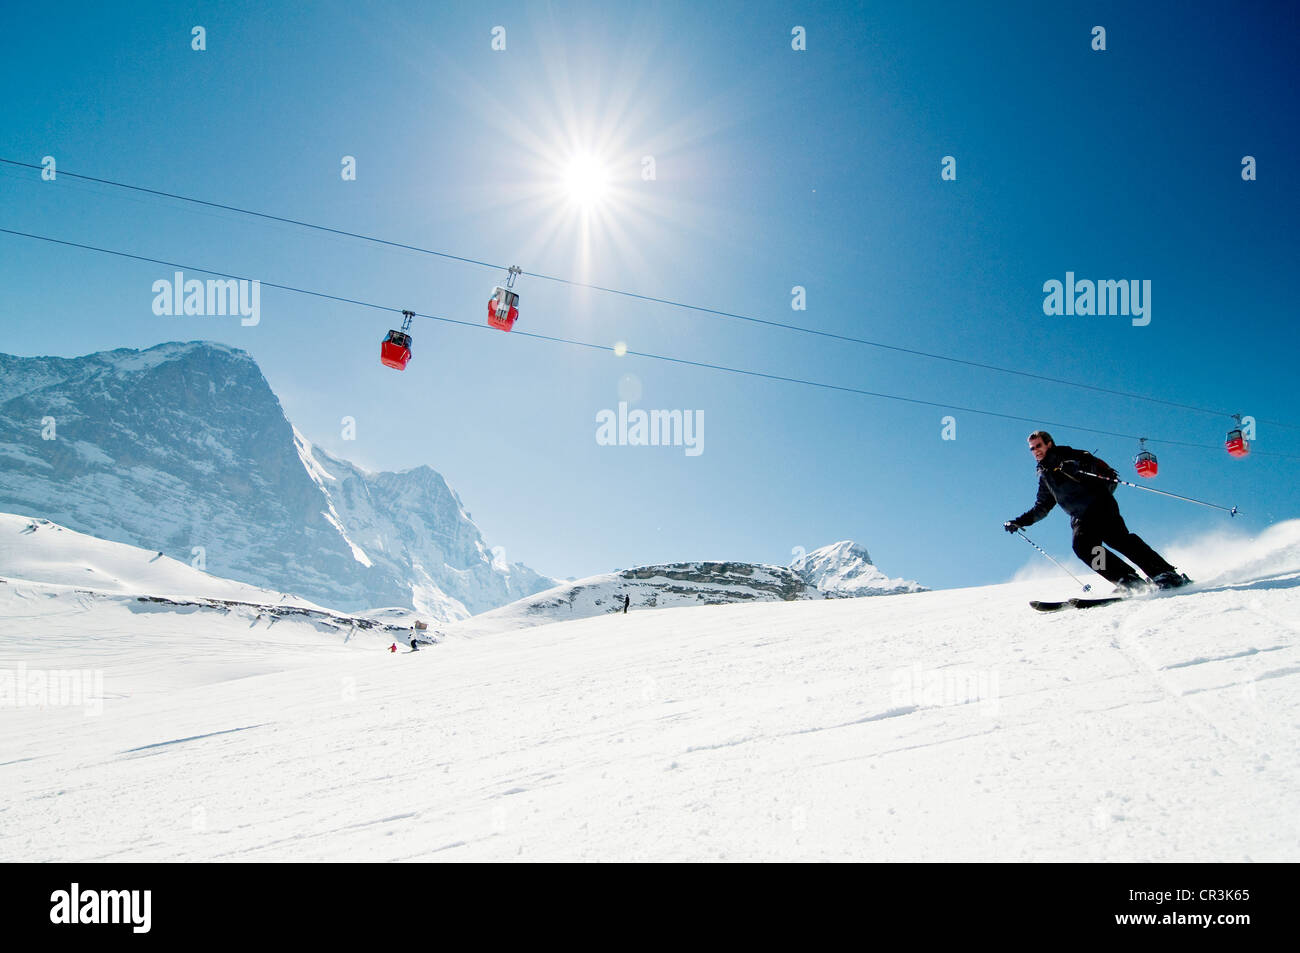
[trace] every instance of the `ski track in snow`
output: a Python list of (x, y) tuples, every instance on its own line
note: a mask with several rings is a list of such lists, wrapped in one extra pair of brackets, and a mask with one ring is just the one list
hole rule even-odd
[(390, 635), (325, 631), (298, 617), (267, 620), (254, 607), (136, 612), (129, 599), (34, 583), (0, 585), (0, 670), (102, 672), (102, 714), (79, 705), (6, 707), (0, 720), (0, 774), (5, 786), (0, 855), (11, 861), (572, 860), (1294, 861), (1300, 858), (1300, 654), (1291, 618), (1300, 617), (1300, 587), (1276, 584), (1276, 573), (1207, 591), (1046, 617), (1027, 608), (1027, 599), (1057, 596), (1042, 582), (873, 598), (635, 611), (476, 637), (452, 636), (413, 655), (387, 653)]

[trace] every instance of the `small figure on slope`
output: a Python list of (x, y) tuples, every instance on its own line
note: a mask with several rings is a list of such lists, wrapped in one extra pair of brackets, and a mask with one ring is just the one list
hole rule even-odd
[(1028, 437), (1029, 448), (1038, 463), (1039, 486), (1035, 505), (1025, 513), (1003, 524), (1007, 532), (1011, 533), (1042, 520), (1057, 503), (1070, 515), (1073, 532), (1073, 550), (1077, 557), (1114, 584), (1120, 593), (1136, 592), (1147, 587), (1148, 582), (1106, 545), (1111, 546), (1149, 576), (1158, 588), (1176, 588), (1190, 582), (1139, 537), (1128, 530), (1113, 496), (1119, 475), (1103, 461), (1087, 452), (1055, 444), (1047, 431), (1036, 431)]

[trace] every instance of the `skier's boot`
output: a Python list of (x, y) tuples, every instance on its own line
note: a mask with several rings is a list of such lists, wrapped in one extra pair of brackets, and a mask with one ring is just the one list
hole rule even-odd
[(1146, 579), (1135, 574), (1125, 577), (1115, 583), (1114, 596), (1126, 597), (1142, 593), (1148, 589), (1150, 585)]
[(1155, 586), (1162, 590), (1179, 588), (1192, 582), (1185, 574), (1179, 573), (1175, 571), (1166, 571), (1154, 577), (1152, 581)]

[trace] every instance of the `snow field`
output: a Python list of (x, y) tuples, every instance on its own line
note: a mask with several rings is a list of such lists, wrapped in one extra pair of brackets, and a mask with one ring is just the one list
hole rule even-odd
[(106, 696), (97, 717), (73, 706), (0, 708), (0, 856), (10, 860), (1296, 860), (1300, 855), (1300, 707), (1297, 703), (1300, 527), (1287, 523), (1262, 537), (1247, 578), (1221, 577), (1212, 589), (1048, 617), (1028, 610), (1026, 600), (1066, 595), (1056, 581), (874, 598), (635, 611), (474, 638), (456, 637), (414, 654), (384, 652), (389, 640), (358, 632), (350, 639), (297, 619), (257, 620), (255, 610), (138, 611), (126, 597), (93, 597), (33, 584), (0, 584), (0, 668), (102, 669)]

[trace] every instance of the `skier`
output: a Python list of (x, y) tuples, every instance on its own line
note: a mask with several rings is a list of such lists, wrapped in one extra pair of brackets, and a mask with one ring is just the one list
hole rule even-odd
[(416, 637), (413, 634), (410, 640), (410, 647), (412, 652), (418, 651), (418, 645)]
[(623, 613), (626, 614), (628, 610), (630, 603), (630, 595), (625, 595), (625, 598), (623, 608)]
[(390, 653), (396, 653), (396, 648), (395, 641), (394, 643), (390, 645), (390, 650), (389, 648)]
[(1103, 461), (1087, 452), (1055, 444), (1047, 431), (1036, 431), (1028, 437), (1029, 448), (1038, 462), (1039, 485), (1035, 505), (1025, 513), (1003, 524), (1007, 533), (1013, 533), (1044, 518), (1057, 503), (1070, 515), (1073, 532), (1073, 550), (1076, 556), (1116, 586), (1118, 593), (1141, 591), (1149, 583), (1105, 544), (1112, 546), (1149, 576), (1153, 584), (1162, 589), (1176, 588), (1190, 581), (1137, 536), (1128, 530), (1113, 496), (1119, 475)]

